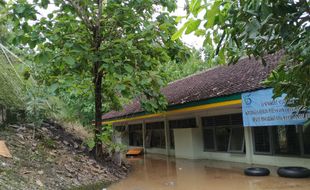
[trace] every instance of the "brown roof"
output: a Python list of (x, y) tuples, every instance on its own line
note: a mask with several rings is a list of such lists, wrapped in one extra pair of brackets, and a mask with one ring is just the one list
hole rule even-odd
[[(195, 101), (204, 100), (211, 98), (229, 95), (242, 92), (255, 90), (263, 87), (261, 83), (276, 66), (282, 56), (282, 53), (277, 53), (264, 57), (268, 66), (264, 66), (260, 61), (253, 58), (245, 58), (238, 61), (238, 63), (231, 65), (220, 66), (170, 83), (166, 87), (162, 89), (162, 93), (166, 96), (169, 106), (182, 104)], [(104, 120), (132, 115), (143, 111), (138, 100), (134, 100), (131, 104), (125, 106), (123, 110), (119, 112), (113, 111), (103, 115), (102, 118)]]

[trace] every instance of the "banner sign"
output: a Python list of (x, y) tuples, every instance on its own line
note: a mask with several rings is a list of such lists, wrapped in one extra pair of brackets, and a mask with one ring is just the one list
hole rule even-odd
[(306, 120), (310, 118), (310, 110), (306, 111), (303, 111), (303, 113), (299, 112), (298, 108), (290, 107), (286, 106), (284, 98), (285, 98), (286, 94), (283, 94), (282, 96), (275, 99), (272, 98), (273, 94), (273, 89), (264, 89), (256, 91), (245, 93), (242, 94), (242, 105), (243, 123), (245, 127), (250, 126), (263, 126), (286, 125), (302, 125)]

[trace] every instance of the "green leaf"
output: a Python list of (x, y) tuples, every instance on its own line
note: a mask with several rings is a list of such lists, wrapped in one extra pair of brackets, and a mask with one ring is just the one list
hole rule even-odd
[(75, 61), (73, 57), (69, 56), (65, 56), (64, 58), (63, 56), (63, 60), (68, 64), (71, 66), (73, 66), (75, 63)]
[(173, 41), (179, 39), (182, 35), (185, 29), (186, 29), (186, 25), (183, 25), (177, 32), (173, 34), (171, 38)]
[(204, 36), (206, 33), (206, 31), (202, 29), (199, 29), (195, 31), (195, 35), (198, 36)]
[(191, 20), (187, 27), (186, 32), (185, 30), (185, 34), (189, 34), (194, 31), (197, 30), (201, 22), (201, 20), (199, 19), (197, 20)]
[(20, 4), (18, 5), (17, 5), (16, 9), (15, 9), (17, 13), (22, 14), (25, 10), (26, 9), (24, 5)]
[(178, 23), (183, 19), (187, 17), (185, 16), (177, 16), (175, 20), (177, 24)]
[(41, 63), (48, 63), (49, 59), (49, 55), (45, 52), (43, 52), (39, 54), (35, 57), (36, 62)]
[(255, 36), (257, 36), (259, 32), (260, 24), (256, 18), (252, 18), (247, 26), (246, 30), (249, 34), (249, 38), (253, 39), (257, 37)]
[(213, 41), (212, 41), (210, 33), (208, 32), (205, 39), (204, 44), (208, 44), (212, 46), (213, 46), (213, 42), (212, 44)]
[(49, 2), (49, 0), (41, 0), (41, 5), (45, 10), (48, 6)]
[(201, 0), (192, 0), (189, 6), (190, 12), (196, 17), (201, 9), (200, 8), (201, 4)]
[(52, 19), (54, 15), (51, 13), (46, 16), (50, 19)]
[(128, 73), (132, 73), (134, 70), (134, 68), (130, 65), (126, 64), (124, 67), (125, 69)]
[(215, 18), (217, 14), (218, 14), (220, 10), (219, 7), (221, 3), (221, 1), (218, 1), (214, 2), (214, 3), (210, 10), (207, 10), (206, 14), (207, 24), (206, 22), (205, 28), (212, 28), (214, 25)]

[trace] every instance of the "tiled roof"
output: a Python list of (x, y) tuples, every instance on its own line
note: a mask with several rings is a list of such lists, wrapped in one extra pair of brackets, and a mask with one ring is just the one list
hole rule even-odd
[[(224, 96), (242, 92), (255, 90), (263, 87), (261, 82), (266, 79), (269, 74), (276, 66), (282, 57), (282, 53), (276, 53), (265, 57), (267, 65), (265, 67), (260, 61), (253, 58), (246, 58), (239, 60), (236, 64), (232, 65), (219, 66), (214, 68), (176, 81), (168, 84), (169, 85), (162, 89), (162, 93), (166, 96), (169, 106), (184, 104), (190, 102), (209, 99), (211, 98)], [(118, 112), (116, 111), (112, 111), (102, 116), (103, 121), (104, 120), (129, 116), (136, 113), (143, 112), (139, 101), (135, 100), (130, 104), (125, 106), (123, 110)]]

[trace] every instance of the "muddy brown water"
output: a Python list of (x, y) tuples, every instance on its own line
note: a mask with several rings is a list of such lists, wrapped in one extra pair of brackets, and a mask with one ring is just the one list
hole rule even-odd
[(109, 190), (310, 190), (310, 178), (302, 179), (281, 178), (277, 176), (275, 167), (268, 167), (271, 171), (271, 175), (266, 177), (251, 177), (243, 175), (243, 169), (250, 165), (228, 162), (200, 160), (196, 160), (174, 159), (156, 155), (148, 155), (143, 158), (130, 158), (129, 160), (133, 166), (133, 169), (127, 178), (107, 188)]

